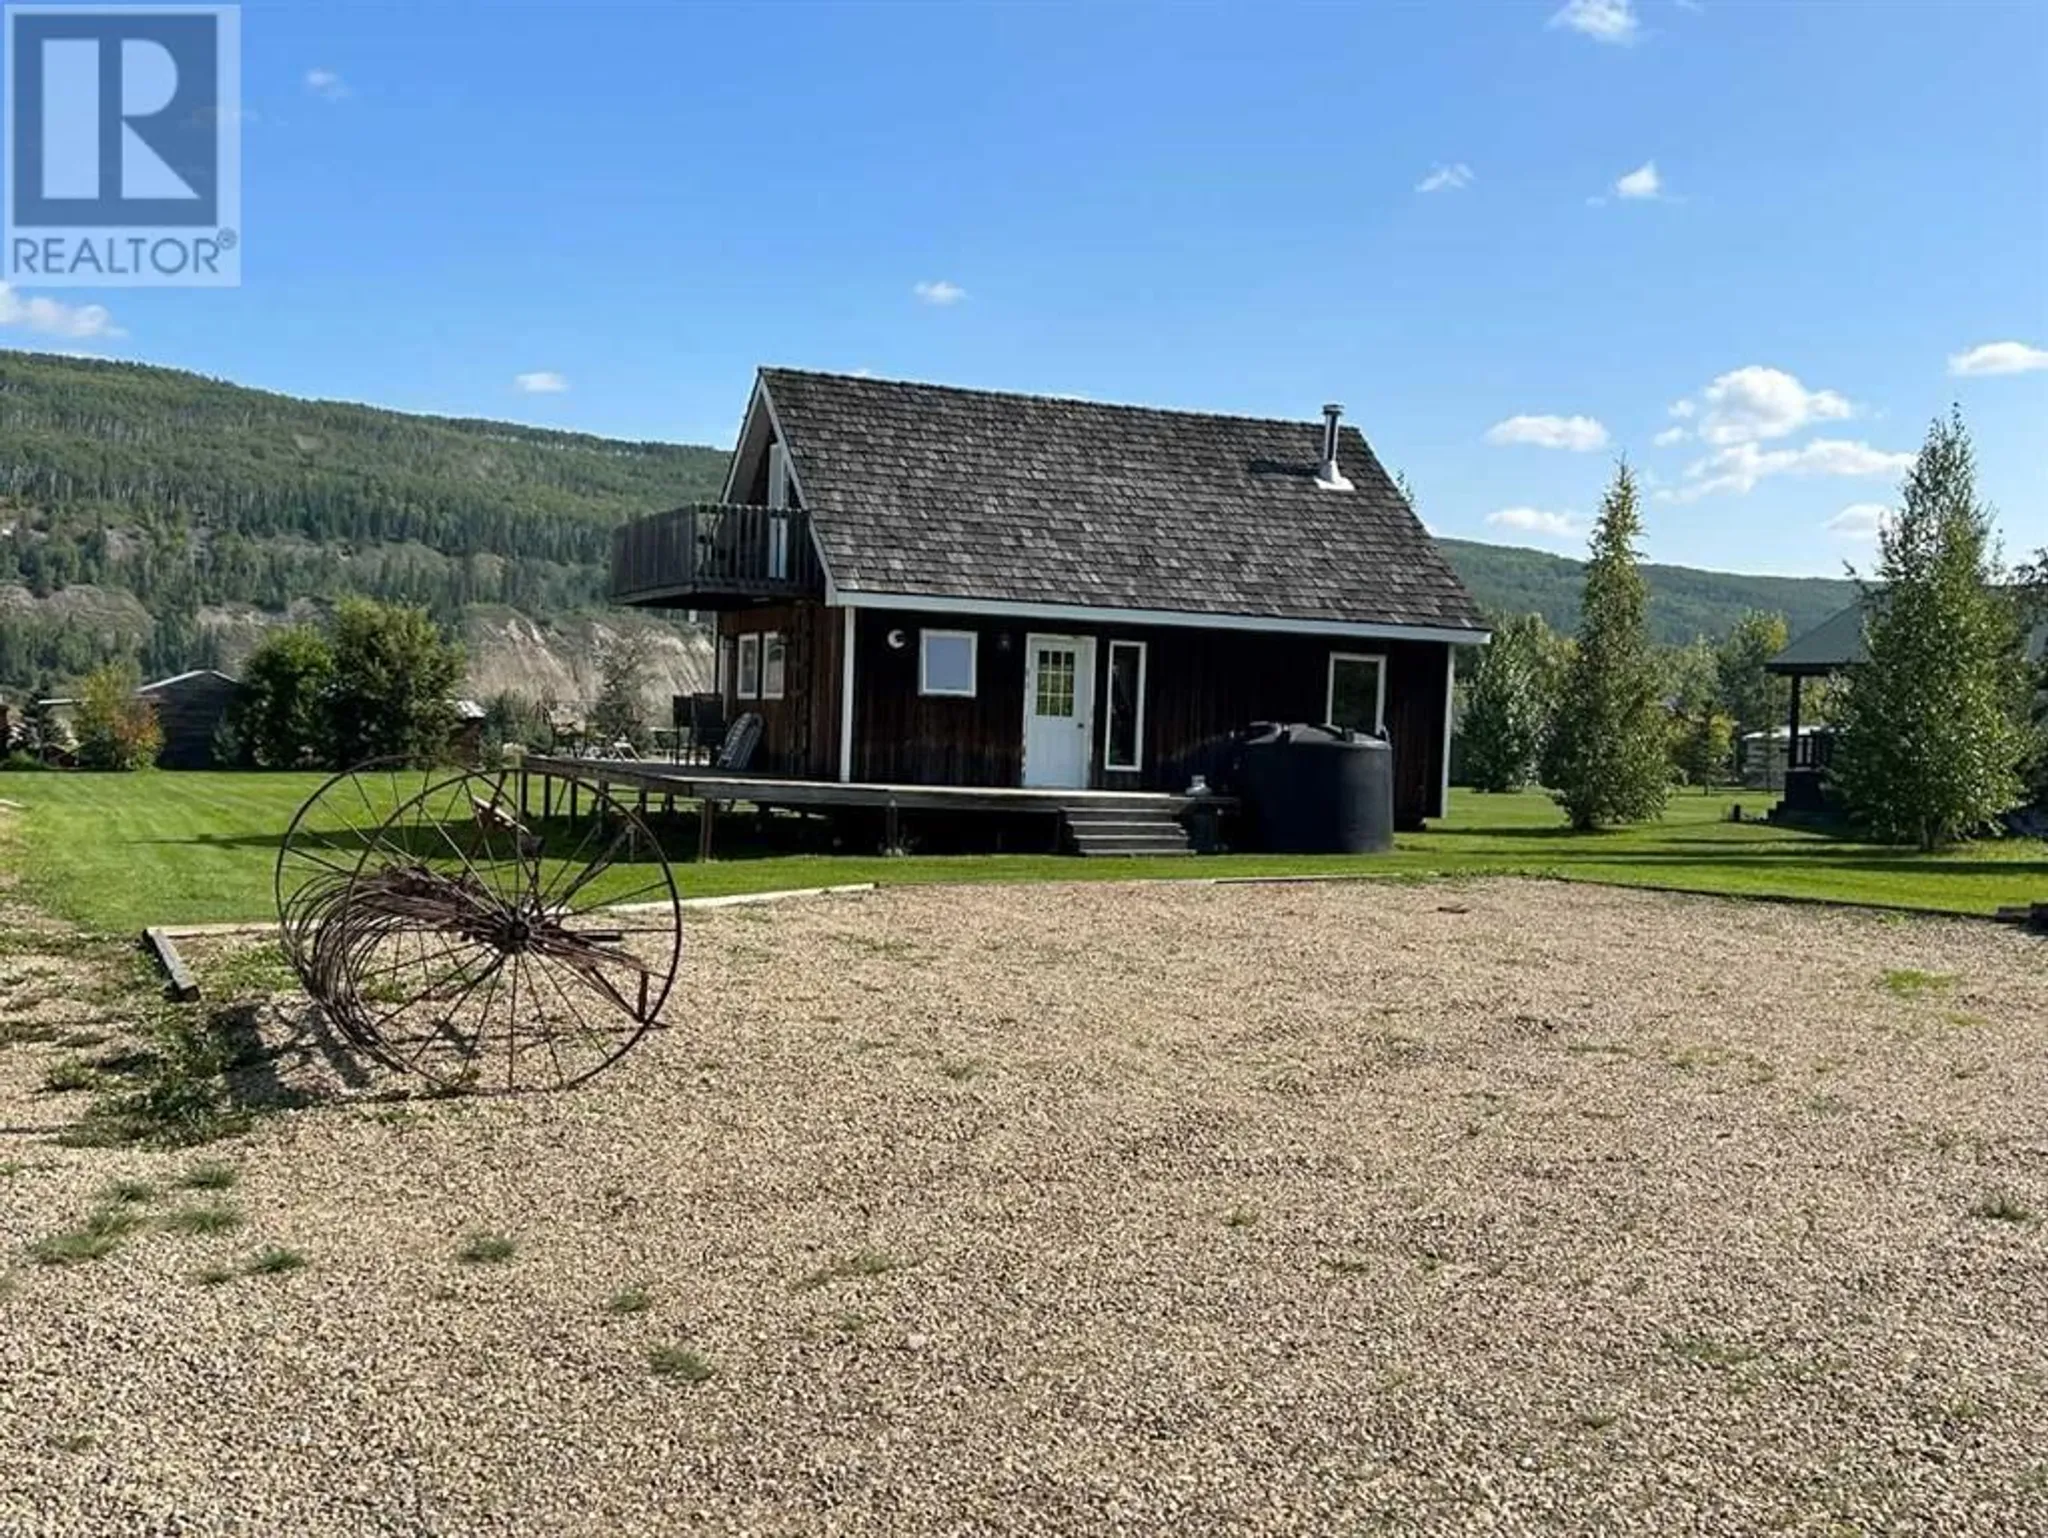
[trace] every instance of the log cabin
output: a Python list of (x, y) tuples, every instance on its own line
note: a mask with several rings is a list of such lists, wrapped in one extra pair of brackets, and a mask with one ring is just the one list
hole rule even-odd
[(1361, 434), (1328, 405), (1319, 419), (1269, 421), (767, 367), (754, 382), (720, 500), (638, 518), (616, 532), (611, 588), (618, 603), (716, 614), (717, 682), (728, 718), (754, 711), (763, 723), (755, 770), (789, 779), (880, 786), (962, 786), (1182, 793), (1227, 773), (1235, 736), (1256, 720), (1321, 722), (1384, 734), (1393, 743), (1396, 822), (1410, 828), (1444, 812), (1456, 647), (1487, 640), (1482, 614)]

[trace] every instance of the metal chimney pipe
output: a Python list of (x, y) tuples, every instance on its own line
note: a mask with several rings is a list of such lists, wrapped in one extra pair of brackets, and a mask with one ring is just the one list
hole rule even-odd
[(1322, 459), (1316, 478), (1318, 484), (1326, 489), (1351, 490), (1351, 484), (1343, 475), (1338, 463), (1339, 426), (1343, 408), (1341, 404), (1330, 403), (1323, 406), (1324, 424)]

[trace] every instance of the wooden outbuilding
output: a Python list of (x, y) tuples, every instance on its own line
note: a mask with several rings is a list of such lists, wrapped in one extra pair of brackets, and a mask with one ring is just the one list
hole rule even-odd
[(1410, 828), (1444, 812), (1455, 647), (1487, 639), (1480, 611), (1361, 434), (1327, 406), (1321, 419), (1271, 421), (778, 369), (759, 372), (720, 503), (682, 507), (628, 523), (615, 538), (611, 591), (621, 604), (716, 612), (719, 689), (728, 719), (755, 712), (764, 725), (756, 769), (793, 781), (1180, 794), (1225, 772), (1235, 734), (1259, 720), (1323, 722), (1387, 734), (1395, 748), (1395, 817)]

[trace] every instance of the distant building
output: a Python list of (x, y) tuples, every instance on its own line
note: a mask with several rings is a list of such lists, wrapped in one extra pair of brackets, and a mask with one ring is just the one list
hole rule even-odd
[(473, 699), (460, 698), (449, 701), (455, 724), (451, 739), (451, 752), (458, 762), (474, 765), (481, 762), (484, 726), (487, 714), (485, 707)]
[(215, 749), (217, 737), (228, 716), (241, 687), (235, 679), (213, 669), (195, 669), (143, 685), (136, 693), (154, 704), (164, 740), (156, 762), (161, 767), (173, 769), (203, 769), (219, 767)]

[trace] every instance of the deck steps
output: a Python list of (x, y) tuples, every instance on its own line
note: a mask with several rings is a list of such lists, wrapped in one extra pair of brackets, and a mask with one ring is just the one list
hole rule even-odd
[(1170, 808), (1092, 806), (1087, 808), (1067, 807), (1063, 813), (1068, 840), (1075, 853), (1082, 856), (1191, 855), (1193, 851), (1186, 830)]

